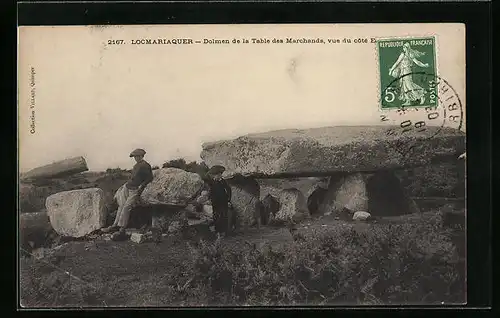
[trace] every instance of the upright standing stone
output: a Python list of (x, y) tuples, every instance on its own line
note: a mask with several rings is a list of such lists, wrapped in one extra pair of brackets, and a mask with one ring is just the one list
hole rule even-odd
[(284, 189), (279, 193), (280, 209), (276, 213), (274, 217), (274, 221), (281, 222), (285, 222), (289, 220), (300, 221), (309, 216), (306, 199), (300, 190), (293, 188), (288, 189)]
[(106, 218), (106, 213), (103, 190), (96, 188), (85, 189), (61, 192), (52, 195), (47, 198), (46, 203), (47, 212), (52, 226), (57, 233), (62, 236), (81, 237), (105, 226)]
[(279, 200), (278, 200), (273, 196), (271, 194), (267, 194), (264, 198), (260, 203), (261, 213), (261, 220), (264, 225), (268, 224), (271, 220), (275, 218), (276, 213), (280, 210), (280, 205)]
[(319, 208), (320, 213), (331, 212), (335, 214), (338, 214), (347, 209), (353, 213), (357, 211), (368, 211), (368, 195), (366, 186), (365, 177), (360, 173), (346, 175), (337, 179), (332, 178), (332, 182), (330, 184), (326, 194)]
[(227, 181), (231, 187), (232, 193), (231, 201), (233, 206), (232, 212), (236, 215), (232, 216), (236, 221), (236, 226), (239, 227), (247, 228), (253, 224), (257, 217), (260, 217), (260, 206), (259, 201), (260, 189), (258, 184), (255, 180), (250, 178), (237, 177)]

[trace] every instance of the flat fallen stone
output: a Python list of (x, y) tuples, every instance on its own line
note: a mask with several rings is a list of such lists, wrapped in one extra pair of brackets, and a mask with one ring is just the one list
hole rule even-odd
[[(204, 143), (201, 157), (209, 166), (222, 165), (226, 168), (224, 177), (231, 177), (237, 174), (258, 177), (328, 174), (337, 172), (370, 171), (426, 165), (441, 158), (451, 158), (465, 150), (465, 133), (453, 128), (443, 127), (428, 127), (423, 131), (414, 130), (403, 133), (400, 126), (337, 126), (301, 130), (295, 129), (281, 130), (243, 136), (236, 139)], [(403, 146), (409, 148), (407, 152), (401, 151)], [(391, 135), (390, 130), (396, 130), (395, 134)]]
[(60, 192), (47, 197), (46, 206), (48, 215), (53, 228), (59, 235), (71, 237), (82, 237), (95, 231), (105, 226), (106, 218), (106, 213), (103, 190), (96, 188), (84, 189)]
[(44, 166), (38, 167), (29, 171), (25, 173), (21, 174), (20, 179), (24, 181), (29, 181), (33, 179), (46, 178), (52, 178), (74, 174), (86, 171), (88, 170), (87, 164), (84, 158), (80, 156), (80, 157), (69, 158), (49, 164)]

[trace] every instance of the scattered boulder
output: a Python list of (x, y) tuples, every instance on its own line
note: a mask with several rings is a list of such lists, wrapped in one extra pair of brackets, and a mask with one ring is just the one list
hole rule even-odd
[(130, 240), (135, 243), (140, 244), (152, 241), (152, 237), (151, 233), (147, 233), (143, 234), (139, 233), (132, 233), (130, 236)]
[(196, 198), (195, 202), (198, 204), (205, 205), (209, 205), (211, 204), (209, 196), (209, 192), (207, 190), (203, 190), (197, 198)]
[[(390, 130), (402, 131), (399, 126), (336, 126), (301, 130), (295, 129), (281, 130), (243, 136), (235, 139), (204, 143), (201, 157), (209, 166), (222, 165), (226, 168), (224, 176), (228, 178), (238, 174), (256, 177), (295, 177), (299, 175), (313, 175), (317, 174), (328, 175), (336, 172), (377, 171), (381, 169), (388, 169), (427, 165), (442, 158), (451, 158), (465, 150), (465, 133), (453, 128), (443, 127), (428, 127), (423, 131), (413, 130), (404, 134), (390, 134)], [(401, 143), (414, 146), (403, 152), (401, 150)]]
[(232, 212), (235, 213), (234, 217), (236, 221), (235, 226), (247, 228), (255, 223), (257, 217), (260, 217), (260, 203), (259, 205), (260, 190), (259, 185), (256, 180), (250, 178), (236, 177), (228, 181), (229, 185), (231, 186), (232, 194), (231, 202), (233, 207)]
[(280, 203), (280, 207), (274, 216), (273, 221), (281, 223), (282, 222), (286, 222), (290, 220), (297, 222), (302, 220), (308, 217), (309, 215), (307, 207), (306, 200), (302, 192), (294, 188), (284, 189), (280, 192), (279, 199)]
[(212, 205), (203, 205), (202, 210), (205, 215), (210, 218), (213, 218), (213, 209)]
[(47, 212), (52, 226), (56, 232), (60, 235), (72, 237), (82, 237), (92, 232), (105, 226), (106, 218), (106, 213), (103, 195), (103, 190), (96, 188), (85, 189), (61, 192), (48, 197), (46, 201)]
[(152, 222), (151, 224), (153, 229), (156, 229), (163, 233), (169, 231), (169, 228), (172, 223), (177, 222), (183, 225), (187, 225), (187, 219), (186, 210), (183, 208), (178, 208), (166, 206), (155, 206), (153, 210), (152, 217)]
[(162, 204), (179, 205), (186, 205), (196, 198), (201, 193), (204, 183), (200, 176), (198, 174), (189, 172), (175, 168), (164, 168), (153, 171), (154, 178), (152, 182), (146, 186), (141, 196), (141, 204), (148, 205)]
[(367, 212), (361, 211), (356, 211), (353, 216), (353, 220), (358, 221), (364, 221), (370, 218), (371, 216), (371, 214)]

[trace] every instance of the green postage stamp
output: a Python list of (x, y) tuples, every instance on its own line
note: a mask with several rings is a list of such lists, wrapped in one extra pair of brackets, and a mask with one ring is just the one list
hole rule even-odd
[(380, 105), (381, 109), (395, 109), (408, 107), (436, 107), (438, 103), (437, 87), (436, 52), (435, 37), (413, 37), (411, 38), (394, 38), (377, 40), (377, 45), (379, 60), (379, 65), (380, 87), (381, 92)]

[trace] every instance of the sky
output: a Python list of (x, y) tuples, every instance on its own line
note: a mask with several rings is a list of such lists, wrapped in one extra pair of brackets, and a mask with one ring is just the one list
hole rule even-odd
[[(307, 128), (340, 125), (381, 124), (378, 103), (379, 89), (377, 52), (373, 44), (259, 44), (133, 45), (130, 41), (145, 38), (167, 38), (222, 39), (303, 37), (312, 38), (361, 38), (435, 34), (439, 39), (438, 61), (440, 73), (451, 83), (465, 103), (465, 47), (463, 26), (456, 24), (424, 25), (387, 25), (249, 26), (131, 26), (109, 27), (26, 27), (19, 30), (19, 152), (20, 170), (24, 171), (69, 157), (84, 156), (91, 172), (115, 167), (130, 168), (134, 162), (128, 155), (135, 148), (146, 149), (146, 160), (155, 166), (172, 159), (199, 160), (203, 142), (234, 138), (250, 133), (289, 128)], [(122, 45), (107, 45), (108, 39), (125, 41)], [(386, 113), (397, 124), (400, 120), (395, 113)], [(34, 113), (35, 133), (31, 131), (33, 109)], [(31, 93), (34, 86), (34, 102)]]

